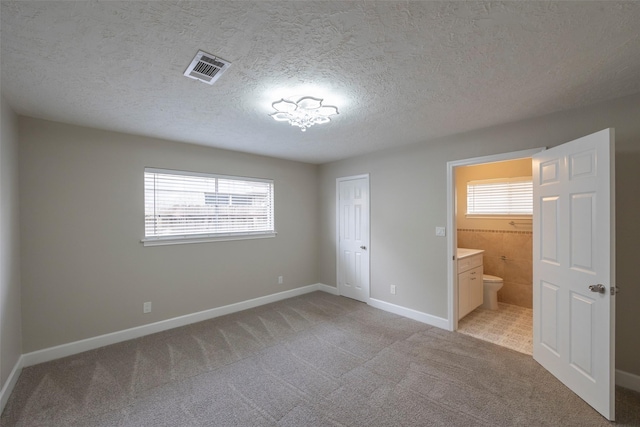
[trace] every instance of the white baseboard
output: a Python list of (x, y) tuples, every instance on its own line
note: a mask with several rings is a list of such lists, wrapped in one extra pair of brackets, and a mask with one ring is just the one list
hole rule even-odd
[[(0, 413), (2, 412), (23, 368), (48, 361), (80, 353), (86, 351), (174, 328), (244, 310), (316, 291), (322, 291), (335, 295), (339, 295), (338, 288), (320, 283), (310, 285), (274, 294), (170, 319), (78, 341), (25, 354), (19, 358), (0, 392)], [(368, 304), (373, 307), (409, 318), (426, 324), (444, 329), (449, 328), (448, 320), (415, 310), (376, 299), (370, 298)], [(640, 392), (640, 376), (616, 369), (616, 385)]]
[(24, 365), (24, 354), (18, 360), (14, 366), (4, 385), (0, 391), (0, 414), (2, 413), (9, 398), (17, 382), (21, 372)]
[[(437, 327), (444, 329), (449, 330), (449, 323), (448, 319), (442, 318), (390, 303), (376, 299), (370, 298), (369, 303), (370, 306), (377, 308), (415, 320)], [(640, 375), (636, 375), (625, 371), (616, 370), (615, 375), (615, 385), (640, 392)]]
[(214, 318), (263, 305), (316, 291), (322, 291), (337, 294), (337, 288), (318, 283), (249, 300), (190, 314), (149, 324), (73, 342), (28, 353), (22, 356), (23, 366), (25, 367), (65, 357), (109, 345), (182, 326)]
[(369, 298), (369, 305), (376, 308), (377, 308), (415, 320), (423, 323), (443, 329), (448, 329), (449, 323), (447, 319), (435, 316), (415, 310), (383, 301), (372, 298)]
[(318, 290), (335, 295), (339, 295), (337, 287), (332, 286), (320, 283), (319, 283), (315, 285), (319, 288), (316, 290)]
[(640, 376), (627, 372), (619, 370), (616, 370), (615, 377), (615, 381), (616, 385), (629, 389), (640, 392)]

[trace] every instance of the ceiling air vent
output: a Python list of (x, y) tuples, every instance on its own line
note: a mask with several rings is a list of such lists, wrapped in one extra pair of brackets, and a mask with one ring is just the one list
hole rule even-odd
[(211, 85), (230, 67), (231, 63), (220, 58), (202, 51), (198, 51), (198, 52), (184, 73), (184, 75), (190, 78), (198, 80)]

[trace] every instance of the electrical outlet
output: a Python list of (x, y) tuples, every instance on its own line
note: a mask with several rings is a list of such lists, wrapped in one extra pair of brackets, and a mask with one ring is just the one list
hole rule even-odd
[(150, 302), (146, 302), (144, 303), (143, 304), (143, 313), (150, 313), (152, 309), (152, 303)]
[(390, 293), (394, 295), (396, 294), (396, 285), (390, 285)]
[(278, 276), (278, 284), (281, 284), (279, 285), (283, 284), (283, 276)]
[(435, 235), (441, 237), (447, 236), (446, 235), (446, 228), (444, 227), (436, 227), (435, 230)]

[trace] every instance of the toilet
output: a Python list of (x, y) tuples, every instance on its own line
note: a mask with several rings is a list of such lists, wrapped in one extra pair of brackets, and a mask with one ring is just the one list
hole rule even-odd
[(483, 276), (483, 301), (482, 308), (493, 310), (498, 310), (498, 302), (497, 293), (503, 286), (503, 279), (499, 277), (485, 274)]

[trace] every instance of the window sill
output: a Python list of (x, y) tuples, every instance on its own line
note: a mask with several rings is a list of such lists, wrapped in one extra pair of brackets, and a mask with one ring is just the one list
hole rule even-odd
[(153, 246), (176, 245), (183, 244), (202, 243), (226, 241), (272, 238), (277, 236), (277, 232), (272, 233), (246, 234), (215, 236), (187, 237), (175, 237), (153, 238), (142, 239), (143, 246)]
[(465, 214), (465, 218), (472, 219), (500, 219), (523, 220), (532, 220), (532, 215), (514, 215), (498, 214), (494, 215), (484, 214)]

